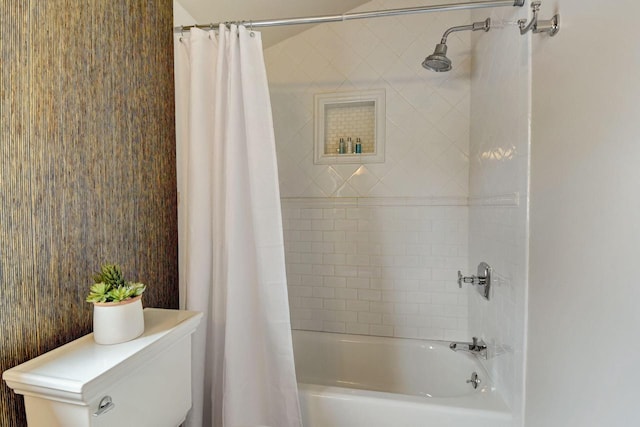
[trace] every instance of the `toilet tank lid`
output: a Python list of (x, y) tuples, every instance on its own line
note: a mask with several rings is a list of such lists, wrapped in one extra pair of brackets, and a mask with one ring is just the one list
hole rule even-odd
[(165, 349), (193, 332), (201, 321), (202, 313), (192, 311), (145, 308), (144, 312), (145, 330), (141, 336), (131, 341), (113, 345), (101, 345), (94, 343), (93, 334), (89, 334), (4, 372), (3, 378), (7, 385), (20, 394), (30, 393), (41, 394), (43, 390), (56, 391), (68, 399), (74, 399), (74, 395), (78, 393), (77, 399), (82, 400), (95, 388), (101, 387), (113, 377), (129, 372), (138, 365), (142, 365), (148, 357)]

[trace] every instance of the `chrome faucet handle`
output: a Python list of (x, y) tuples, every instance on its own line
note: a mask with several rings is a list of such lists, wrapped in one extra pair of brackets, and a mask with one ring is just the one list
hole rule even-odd
[(469, 283), (473, 285), (476, 284), (476, 280), (478, 279), (482, 279), (475, 276), (463, 276), (460, 270), (458, 270), (458, 277), (457, 282), (459, 286), (459, 288), (462, 288), (462, 284), (465, 283)]
[(481, 380), (476, 372), (473, 372), (470, 379), (466, 380), (466, 383), (471, 384), (474, 389), (478, 389), (477, 388), (481, 382)]
[(477, 275), (467, 276), (463, 276), (460, 270), (458, 270), (457, 275), (457, 282), (460, 289), (463, 283), (467, 283), (473, 285), (477, 285), (477, 289), (485, 299), (489, 300), (489, 292), (491, 285), (491, 280), (492, 270), (490, 266), (485, 262), (481, 262), (478, 266)]

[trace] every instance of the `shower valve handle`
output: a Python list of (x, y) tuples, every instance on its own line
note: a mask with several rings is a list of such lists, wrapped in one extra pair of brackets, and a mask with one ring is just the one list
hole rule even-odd
[(474, 285), (485, 285), (486, 283), (486, 278), (484, 277), (472, 276), (463, 276), (460, 270), (458, 270), (458, 278), (457, 282), (459, 286), (459, 288), (462, 288), (462, 284), (464, 283), (468, 283)]
[(460, 270), (458, 270), (457, 275), (457, 282), (460, 289), (463, 283), (467, 283), (475, 286), (478, 291), (485, 299), (489, 300), (490, 290), (491, 286), (492, 268), (485, 262), (481, 262), (478, 266), (477, 275), (467, 276), (463, 276)]

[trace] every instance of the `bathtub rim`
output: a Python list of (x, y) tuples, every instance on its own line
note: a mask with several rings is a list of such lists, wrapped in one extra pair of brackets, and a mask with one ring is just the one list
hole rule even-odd
[(349, 400), (356, 400), (361, 402), (382, 403), (392, 403), (397, 406), (428, 408), (436, 410), (449, 409), (476, 414), (480, 413), (487, 416), (495, 417), (506, 420), (510, 420), (512, 416), (510, 410), (497, 391), (492, 389), (487, 392), (458, 397), (430, 397), (430, 398), (404, 394), (330, 386), (306, 383), (298, 383), (298, 392), (313, 398)]

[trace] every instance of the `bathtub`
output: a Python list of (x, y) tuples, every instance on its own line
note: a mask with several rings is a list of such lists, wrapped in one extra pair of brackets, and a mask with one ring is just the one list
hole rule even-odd
[[(293, 335), (295, 362), (304, 427), (459, 427), (471, 425), (475, 427), (510, 427), (511, 415), (499, 395), (492, 387), (485, 371), (472, 354), (451, 351), (445, 342), (326, 333), (294, 330)], [(476, 371), (481, 382), (476, 390), (466, 381)]]

